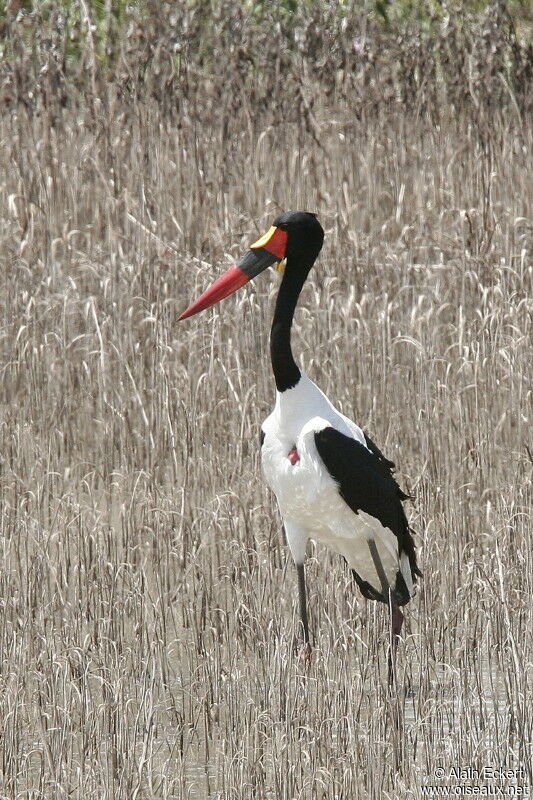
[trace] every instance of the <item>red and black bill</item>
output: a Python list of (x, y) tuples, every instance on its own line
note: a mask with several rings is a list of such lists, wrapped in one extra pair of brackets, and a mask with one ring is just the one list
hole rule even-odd
[(277, 262), (281, 264), (286, 254), (287, 241), (288, 235), (286, 231), (273, 226), (258, 241), (254, 243), (240, 261), (229, 269), (193, 303), (180, 315), (179, 320), (185, 319), (214, 305), (235, 292), (267, 268)]

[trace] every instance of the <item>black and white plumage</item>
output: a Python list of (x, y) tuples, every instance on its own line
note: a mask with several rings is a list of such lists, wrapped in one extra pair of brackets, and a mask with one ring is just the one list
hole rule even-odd
[[(389, 554), (381, 556), (392, 595), (392, 600), (399, 606), (407, 604), (413, 592), (413, 568), (416, 573), (416, 560), (412, 538), (402, 503), (408, 497), (400, 489), (392, 475), (390, 462), (378, 456), (365, 434), (365, 445), (331, 427), (315, 432), (315, 443), (320, 457), (329, 473), (338, 484), (339, 495), (355, 514), (361, 518), (367, 527), (361, 530), (366, 539), (373, 536), (378, 541), (383, 541), (384, 547), (389, 549)], [(373, 564), (365, 572), (363, 566), (366, 559), (348, 560), (361, 591), (366, 598), (388, 603), (389, 597), (375, 588)], [(390, 537), (389, 531), (393, 533), (396, 541)], [(389, 569), (387, 561), (392, 562)]]
[(254, 244), (239, 264), (229, 270), (183, 314), (184, 318), (206, 308), (234, 291), (276, 261), (287, 261), (276, 303), (270, 338), (271, 361), (276, 385), (276, 404), (261, 429), (261, 457), (264, 474), (277, 499), (284, 525), (287, 541), (298, 570), (300, 608), (306, 645), (309, 641), (304, 572), (306, 544), (311, 537), (344, 556), (363, 595), (390, 605), (394, 634), (399, 634), (403, 617), (399, 610), (413, 595), (414, 582), (419, 574), (413, 541), (402, 503), (406, 498), (392, 475), (393, 465), (355, 423), (339, 412), (322, 392), (296, 365), (291, 348), (290, 335), (294, 311), (305, 280), (322, 247), (324, 233), (315, 215), (304, 212), (288, 212), (278, 217), (267, 234)]

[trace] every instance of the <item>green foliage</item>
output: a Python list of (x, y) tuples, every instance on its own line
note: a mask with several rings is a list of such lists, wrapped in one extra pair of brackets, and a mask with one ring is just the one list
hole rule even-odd
[(194, 93), (199, 80), (208, 80), (215, 97), (233, 86), (233, 104), (247, 83), (260, 108), (272, 107), (272, 87), (282, 81), (278, 112), (293, 114), (303, 101), (306, 115), (311, 110), (299, 87), (303, 76), (312, 77), (326, 96), (342, 91), (358, 115), (388, 103), (438, 116), (441, 108), (469, 107), (476, 116), (481, 108), (510, 106), (526, 114), (531, 102), (526, 89), (531, 79), (533, 55), (526, 42), (529, 10), (522, 0), (491, 5), (486, 1), (459, 3), (454, 0), (377, 0), (363, 4), (354, 0), (330, 4), (315, 0), (280, 0), (274, 4), (259, 0), (230, 4), (217, 0), (183, 2), (75, 0), (33, 2), (25, 0), (17, 6), (0, 2), (0, 55), (4, 84), (19, 97), (53, 87), (75, 86), (78, 96), (105, 96), (112, 83), (125, 91), (156, 98), (171, 110), (177, 95)]

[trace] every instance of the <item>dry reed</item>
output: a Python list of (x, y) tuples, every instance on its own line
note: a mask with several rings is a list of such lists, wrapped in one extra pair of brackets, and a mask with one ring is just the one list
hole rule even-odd
[[(287, 76), (301, 104), (289, 114), (283, 81), (271, 87), (271, 109), (258, 112), (250, 76), (234, 84), (215, 101), (215, 76), (193, 88), (181, 82), (156, 97), (143, 95), (153, 72), (125, 100), (111, 84), (101, 97), (101, 62), (53, 83), (29, 62), (28, 51), (13, 47), (0, 126), (2, 377), (0, 636), (1, 798), (51, 798), (284, 798), (419, 798), (438, 768), (523, 767), (523, 785), (531, 784), (533, 560), (531, 546), (531, 333), (532, 133), (517, 91), (497, 113), (481, 98), (455, 115), (450, 101), (437, 111), (428, 100), (445, 85), (416, 86), (410, 110), (375, 100), (354, 117), (350, 69), (337, 73), (329, 95), (304, 66)], [(266, 344), (278, 276), (267, 275), (211, 312), (178, 327), (178, 312), (285, 207), (316, 211), (326, 229), (326, 246), (303, 294), (293, 339), (302, 365), (341, 409), (361, 423), (399, 465), (398, 479), (416, 498), (410, 509), (424, 574), (398, 654), (399, 693), (389, 698), (386, 685), (386, 621), (384, 609), (361, 599), (341, 561), (313, 545), (309, 561), (310, 612), (317, 650), (307, 675), (294, 655), (297, 630), (295, 579), (272, 498), (262, 483), (258, 462), (258, 426), (274, 401)]]

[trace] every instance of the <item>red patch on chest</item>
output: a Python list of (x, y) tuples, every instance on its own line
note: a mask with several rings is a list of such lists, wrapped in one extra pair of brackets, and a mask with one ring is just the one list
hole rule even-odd
[(300, 460), (300, 458), (297, 450), (294, 446), (289, 452), (287, 456), (290, 461), (292, 465), (296, 465)]

